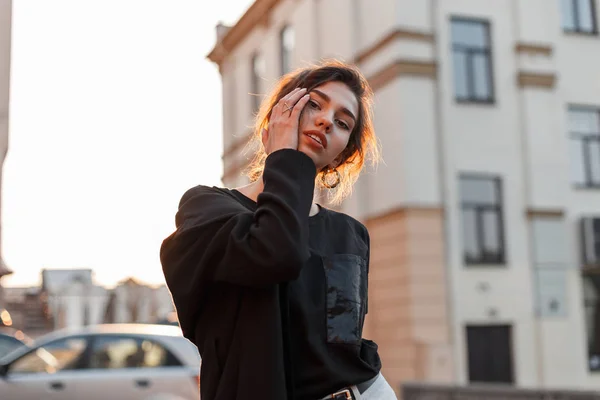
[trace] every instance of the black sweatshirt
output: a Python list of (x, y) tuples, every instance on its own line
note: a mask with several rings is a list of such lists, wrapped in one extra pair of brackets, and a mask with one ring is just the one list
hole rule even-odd
[(369, 242), (366, 228), (351, 217), (321, 208), (317, 216), (309, 217), (314, 187), (315, 165), (309, 157), (299, 151), (286, 149), (274, 152), (267, 158), (263, 175), (264, 189), (256, 203), (236, 191), (199, 186), (189, 190), (182, 197), (176, 219), (176, 231), (165, 240), (161, 248), (161, 260), (167, 284), (173, 297), (184, 336), (196, 344), (202, 357), (201, 384), (201, 400), (227, 400), (257, 398), (272, 400), (313, 399), (322, 397), (347, 385), (356, 384), (372, 377), (381, 369), (376, 344), (361, 338), (366, 309)]

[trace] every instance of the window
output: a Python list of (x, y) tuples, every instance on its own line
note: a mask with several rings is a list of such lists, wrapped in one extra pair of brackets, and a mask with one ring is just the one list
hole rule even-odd
[(532, 269), (534, 281), (534, 295), (536, 314), (539, 318), (548, 318), (565, 317), (567, 313), (567, 269), (570, 264), (567, 233), (568, 229), (562, 217), (536, 215), (530, 220), (532, 247)]
[(583, 266), (589, 268), (596, 268), (600, 267), (600, 217), (585, 217), (580, 220), (581, 226), (581, 245)]
[(82, 338), (70, 338), (58, 340), (37, 348), (13, 362), (10, 367), (10, 373), (55, 373), (62, 370), (70, 370), (77, 369), (82, 367), (83, 355), (87, 345), (87, 341)]
[(561, 4), (561, 13), (562, 27), (565, 32), (569, 32), (589, 34), (597, 34), (596, 11), (595, 0), (560, 0)]
[(285, 26), (280, 33), (280, 66), (282, 75), (290, 72), (291, 68), (293, 51), (295, 43), (295, 37), (294, 33), (293, 28), (289, 26)]
[(91, 324), (90, 319), (91, 318), (90, 313), (90, 309), (89, 304), (84, 304), (83, 309), (83, 326), (87, 326)]
[(254, 53), (251, 59), (251, 63), (250, 67), (251, 71), (251, 97), (252, 101), (251, 105), (252, 113), (256, 114), (259, 109), (261, 101), (260, 97), (261, 89), (260, 81), (264, 75), (264, 61), (262, 56), (258, 53)]
[(588, 367), (590, 371), (600, 371), (600, 274), (595, 274), (583, 275), (583, 285), (585, 316), (585, 321), (587, 337), (588, 361)]
[(595, 187), (600, 188), (600, 110), (591, 108), (575, 107), (570, 107), (568, 114), (568, 124), (570, 136), (571, 176), (571, 180), (576, 186), (585, 187)]
[(489, 22), (485, 21), (451, 18), (451, 28), (454, 74), (454, 87), (456, 100), (460, 102), (475, 102), (494, 103), (494, 96), (491, 51)]
[(149, 340), (130, 337), (108, 336), (110, 337), (99, 337), (95, 338), (92, 348), (90, 363), (90, 368), (99, 369), (147, 368), (153, 368), (174, 365), (179, 365), (172, 354), (159, 344)]
[(24, 343), (17, 339), (11, 336), (5, 335), (0, 334), (0, 358), (14, 350), (23, 346)]
[(505, 262), (505, 254), (503, 232), (501, 196), (501, 182), (499, 177), (481, 177), (464, 175), (460, 179), (460, 191), (462, 206), (463, 242), (464, 259), (466, 264), (501, 264)]

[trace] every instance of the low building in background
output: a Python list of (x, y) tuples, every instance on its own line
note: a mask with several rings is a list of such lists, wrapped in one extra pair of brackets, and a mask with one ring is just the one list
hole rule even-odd
[(54, 322), (54, 329), (82, 326), (101, 323), (109, 295), (107, 289), (93, 283), (93, 273), (91, 269), (43, 269), (42, 274), (42, 287), (41, 294), (47, 298), (48, 306)]
[(171, 321), (174, 309), (170, 295), (165, 285), (154, 287), (140, 283), (135, 278), (128, 278), (118, 284), (115, 288), (111, 290), (108, 302), (106, 307), (103, 321), (106, 323), (123, 323), (127, 322), (140, 323), (156, 323), (160, 322)]
[(33, 338), (57, 329), (105, 323), (156, 323), (177, 325), (177, 320), (170, 294), (165, 285), (145, 285), (132, 278), (126, 279), (113, 288), (106, 288), (95, 283), (92, 269), (43, 269), (42, 274), (42, 284), (38, 287), (6, 287), (6, 314), (0, 313), (0, 322), (4, 315), (10, 322), (6, 325), (21, 330)]
[(10, 317), (10, 324), (6, 325), (24, 332), (31, 338), (35, 338), (51, 331), (54, 326), (54, 321), (48, 307), (47, 298), (42, 292), (40, 287), (10, 287), (5, 289), (5, 297), (6, 311)]

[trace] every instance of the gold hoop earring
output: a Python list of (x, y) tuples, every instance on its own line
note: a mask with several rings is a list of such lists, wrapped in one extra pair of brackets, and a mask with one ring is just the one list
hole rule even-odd
[[(340, 184), (341, 180), (341, 175), (339, 171), (335, 168), (331, 169), (330, 167), (329, 169), (322, 173), (321, 176), (321, 181), (324, 187), (329, 188), (327, 189), (332, 189), (336, 187)], [(335, 181), (331, 182), (327, 178), (331, 173), (335, 173)]]

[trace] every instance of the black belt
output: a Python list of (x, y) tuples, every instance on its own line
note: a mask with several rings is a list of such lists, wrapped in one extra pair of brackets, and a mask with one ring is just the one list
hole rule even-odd
[[(340, 400), (351, 400), (355, 399), (351, 388), (345, 388), (341, 390), (330, 395), (325, 397), (325, 399)], [(356, 385), (356, 387), (359, 393), (362, 394), (368, 390), (377, 379), (380, 375), (378, 374), (370, 379), (366, 381), (360, 383)]]

